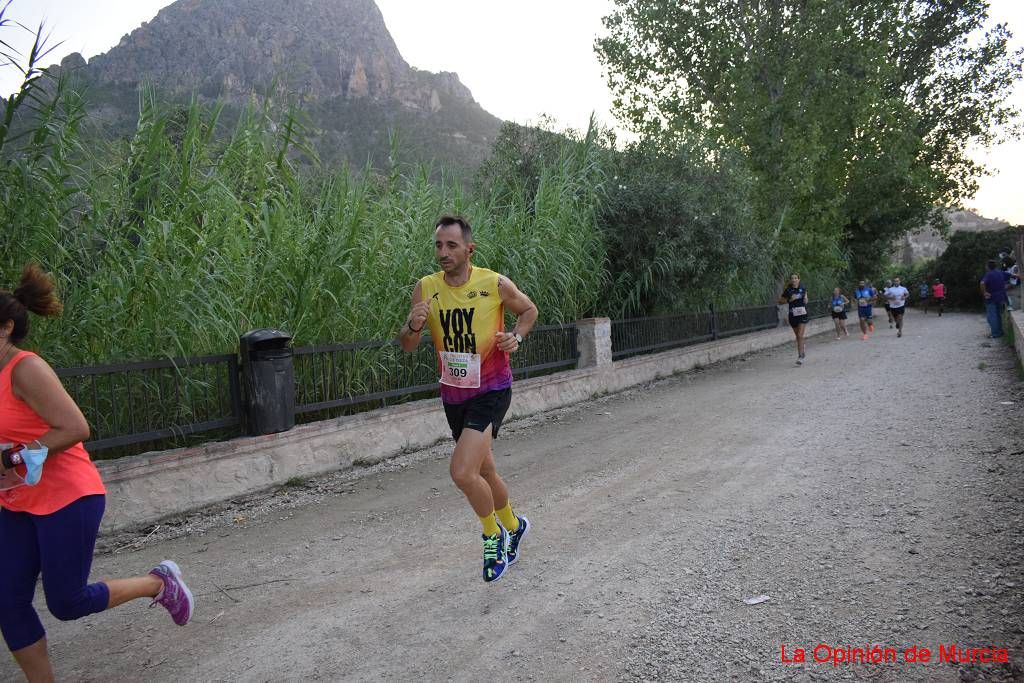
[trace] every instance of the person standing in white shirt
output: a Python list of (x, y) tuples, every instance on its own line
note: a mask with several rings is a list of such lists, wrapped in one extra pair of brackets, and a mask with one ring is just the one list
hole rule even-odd
[(900, 278), (893, 278), (893, 284), (885, 289), (883, 293), (888, 303), (888, 308), (891, 314), (897, 330), (897, 337), (902, 337), (904, 315), (906, 302), (909, 297), (909, 292), (906, 288), (902, 286)]

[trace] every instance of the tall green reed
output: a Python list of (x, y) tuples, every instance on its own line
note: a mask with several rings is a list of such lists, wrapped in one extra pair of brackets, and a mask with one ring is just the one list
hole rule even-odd
[[(545, 170), (536, 196), (470, 197), (452, 177), (427, 166), (397, 165), (392, 173), (382, 176), (369, 168), (326, 171), (314, 158), (298, 111), (266, 101), (245, 106), (229, 132), (222, 106), (162, 104), (153, 90), (141, 91), (138, 125), (129, 140), (85, 151), (71, 119), (45, 154), (14, 158), (4, 176), (4, 190), (21, 192), (20, 203), (9, 206), (4, 221), (17, 220), (20, 232), (3, 246), (4, 279), (11, 282), (22, 262), (37, 259), (58, 273), (66, 309), (62, 318), (44, 323), (33, 340), (55, 363), (64, 365), (123, 359), (223, 352), (236, 347), (238, 334), (254, 327), (277, 326), (294, 334), (297, 344), (391, 338), (403, 320), (415, 280), (435, 269), (431, 232), (439, 214), (461, 212), (475, 224), (480, 250), (477, 263), (506, 273), (536, 299), (546, 322), (571, 321), (593, 309), (603, 258), (599, 236), (592, 230), (594, 168), (585, 146), (569, 142), (559, 163)], [(27, 179), (39, 174), (50, 178), (50, 187), (15, 181), (18, 167)]]

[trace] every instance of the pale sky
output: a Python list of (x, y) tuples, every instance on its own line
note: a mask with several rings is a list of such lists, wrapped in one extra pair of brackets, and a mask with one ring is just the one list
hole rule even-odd
[[(429, 71), (455, 71), (484, 108), (500, 118), (527, 124), (547, 114), (563, 126), (584, 128), (592, 111), (602, 123), (612, 125), (611, 99), (592, 45), (595, 37), (602, 29), (600, 18), (611, 10), (612, 0), (520, 0), (500, 3), (475, 0), (376, 0), (403, 57), (413, 66)], [(34, 28), (43, 20), (56, 41), (63, 41), (47, 62), (57, 62), (70, 52), (79, 52), (88, 59), (117, 45), (121, 37), (152, 17), (171, 0), (14, 0), (6, 15)], [(1016, 141), (978, 152), (977, 158), (997, 173), (981, 179), (978, 196), (966, 204), (986, 216), (1024, 225), (1024, 141)], [(1024, 46), (1024, 3), (1020, 0), (991, 0), (991, 19), (1008, 23), (1015, 36), (1015, 47)], [(0, 92), (9, 93), (17, 87), (17, 74), (9, 68), (0, 70)], [(1024, 110), (1024, 87), (1019, 84), (1012, 100)], [(18, 32), (6, 30), (0, 39), (11, 42)]]

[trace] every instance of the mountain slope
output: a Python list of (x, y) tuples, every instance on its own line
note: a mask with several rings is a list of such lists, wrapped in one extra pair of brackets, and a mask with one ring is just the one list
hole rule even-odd
[(240, 106), (254, 93), (274, 93), (294, 98), (312, 118), (323, 157), (363, 163), (369, 154), (379, 160), (387, 157), (388, 132), (398, 127), (416, 159), (437, 158), (455, 165), (472, 165), (484, 159), (502, 121), (483, 110), (454, 73), (431, 73), (412, 68), (402, 57), (372, 0), (180, 0), (162, 9), (155, 18), (124, 37), (115, 48), (86, 62), (79, 54), (64, 59), (60, 68), (73, 71), (89, 85), (90, 101), (102, 121), (115, 133), (130, 125), (137, 112), (136, 91), (141, 84), (150, 83), (169, 97), (184, 99), (195, 93), (206, 99), (218, 98)]

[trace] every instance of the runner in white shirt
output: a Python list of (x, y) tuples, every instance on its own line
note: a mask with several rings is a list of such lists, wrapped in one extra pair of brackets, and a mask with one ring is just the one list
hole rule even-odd
[(902, 286), (900, 278), (893, 278), (893, 283), (891, 287), (887, 287), (883, 293), (889, 305), (888, 307), (891, 313), (897, 329), (897, 337), (902, 337), (903, 323), (906, 302), (909, 297), (909, 292), (906, 288)]

